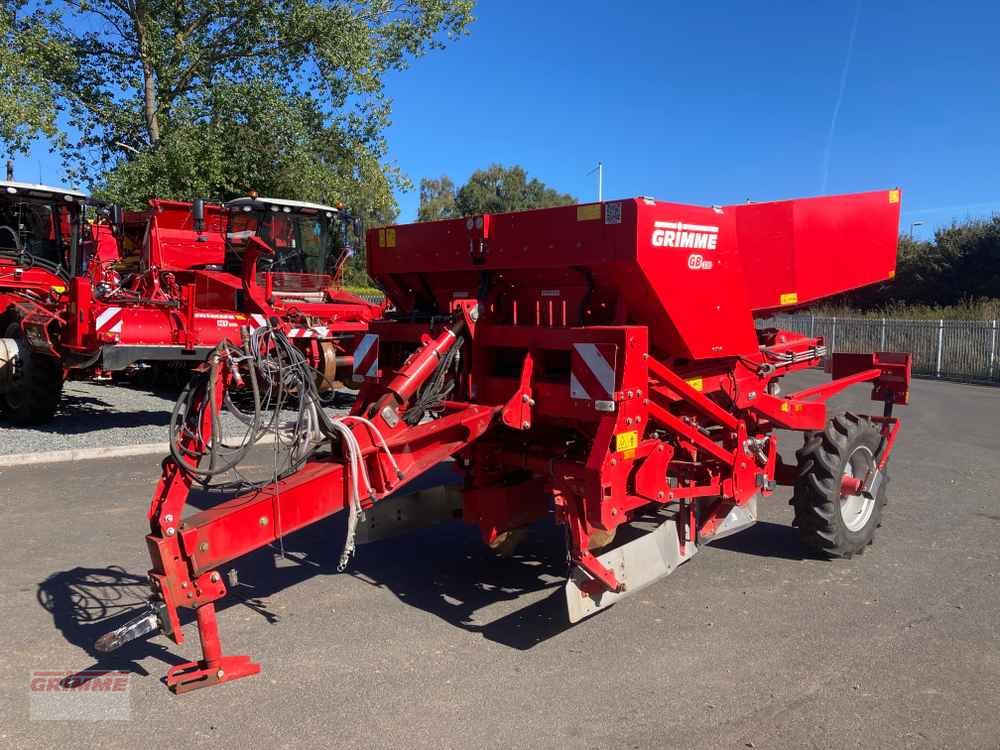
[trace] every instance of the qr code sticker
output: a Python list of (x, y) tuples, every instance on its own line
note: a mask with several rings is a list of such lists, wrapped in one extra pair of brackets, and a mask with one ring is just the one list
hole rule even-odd
[(621, 202), (613, 202), (605, 204), (605, 224), (621, 224)]

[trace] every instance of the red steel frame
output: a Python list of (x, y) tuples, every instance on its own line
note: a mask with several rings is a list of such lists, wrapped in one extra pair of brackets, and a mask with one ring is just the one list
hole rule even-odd
[[(649, 508), (671, 508), (682, 549), (710, 540), (733, 509), (774, 493), (775, 486), (794, 482), (794, 470), (779, 458), (774, 430), (822, 431), (828, 420), (826, 400), (851, 385), (872, 382), (872, 398), (883, 403), (880, 469), (888, 462), (899, 428), (891, 406), (908, 402), (910, 354), (830, 355), (833, 381), (782, 396), (777, 383), (789, 373), (819, 366), (829, 355), (822, 339), (769, 328), (751, 334), (755, 346), (711, 358), (690, 358), (668, 350), (664, 331), (633, 322), (627, 298), (610, 299), (596, 284), (585, 290), (588, 274), (507, 264), (470, 295), (466, 275), (447, 271), (422, 278), (438, 312), (419, 322), (417, 292), (379, 263), (405, 245), (406, 232), (436, 257), (451, 254), (457, 267), (481, 274), (491, 224), (506, 219), (486, 216), (468, 223), (468, 243), (462, 221), (372, 232), (369, 236), (370, 266), (408, 317), (373, 322), (371, 332), (379, 337), (381, 370), (365, 382), (352, 414), (370, 419), (398, 461), (398, 474), (368, 423), (351, 422), (376, 492), (362, 503), (368, 507), (449, 456), (458, 456), (466, 475), (465, 520), (479, 525), (487, 544), (552, 512), (567, 529), (570, 564), (585, 574), (581, 594), (599, 600), (604, 592), (621, 592), (625, 584), (592, 551), (617, 528)], [(227, 594), (219, 566), (348, 506), (351, 477), (339, 456), (313, 457), (300, 471), (269, 486), (183, 518), (191, 479), (169, 458), (149, 510), (152, 591), (163, 603), (163, 630), (178, 643), (183, 640), (178, 608), (195, 608), (204, 658), (171, 670), (167, 683), (178, 692), (243, 677), (260, 669), (247, 658), (221, 655), (213, 604)], [(438, 418), (410, 427), (399, 417), (446, 352), (460, 340), (465, 342), (456, 388)], [(607, 399), (580, 398), (572, 384), (581, 350), (615, 353), (607, 365), (614, 383)], [(230, 374), (224, 361), (215, 358), (217, 401)], [(508, 217), (556, 223), (560, 209)], [(452, 241), (423, 243), (422, 235), (442, 237), (445, 228)], [(420, 272), (419, 257), (400, 260)], [(608, 205), (597, 204), (596, 216), (608, 216)], [(687, 339), (684, 354), (702, 344)]]

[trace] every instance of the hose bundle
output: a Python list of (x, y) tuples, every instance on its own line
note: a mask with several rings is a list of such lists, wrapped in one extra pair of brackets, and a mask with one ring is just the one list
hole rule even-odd
[[(246, 485), (238, 470), (252, 446), (269, 434), (274, 436), (274, 482), (296, 471), (323, 443), (340, 446), (348, 479), (349, 499), (348, 534), (338, 568), (343, 571), (355, 549), (356, 524), (364, 518), (361, 501), (378, 495), (372, 484), (361, 445), (350, 423), (362, 424), (387, 457), (398, 477), (403, 476), (382, 434), (372, 422), (359, 416), (333, 417), (326, 412), (316, 382), (318, 373), (278, 327), (268, 324), (245, 335), (245, 349), (226, 342), (221, 343), (209, 358), (209, 368), (196, 373), (179, 396), (170, 418), (170, 451), (179, 469), (206, 487), (219, 485), (218, 478), (233, 473)], [(236, 443), (225, 438), (221, 418), (222, 406), (246, 427)], [(224, 404), (218, 404), (219, 378), (231, 373), (222, 390)], [(292, 420), (282, 423), (282, 415), (292, 412)], [(210, 427), (210, 435), (205, 434), (206, 422)]]

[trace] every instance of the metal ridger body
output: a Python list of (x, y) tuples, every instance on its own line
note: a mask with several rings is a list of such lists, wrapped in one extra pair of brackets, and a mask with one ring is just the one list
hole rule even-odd
[[(524, 528), (547, 517), (566, 527), (568, 544), (566, 599), (570, 621), (577, 621), (668, 574), (708, 542), (746, 528), (756, 520), (758, 503), (782, 485), (792, 485), (795, 520), (805, 541), (834, 556), (851, 557), (870, 543), (885, 501), (887, 464), (900, 428), (892, 406), (907, 403), (911, 356), (896, 353), (830, 354), (823, 339), (756, 325), (756, 318), (893, 276), (900, 194), (895, 190), (829, 198), (707, 208), (638, 199), (384, 228), (368, 233), (369, 268), (396, 306), (396, 313), (371, 325), (362, 386), (351, 415), (319, 428), (321, 436), (293, 472), (258, 489), (187, 517), (182, 514), (195, 475), (185, 466), (210, 439), (212, 419), (232, 390), (245, 389), (259, 362), (217, 353), (188, 413), (200, 420), (200, 428), (187, 430), (190, 452), (167, 460), (150, 508), (151, 585), (163, 633), (182, 641), (178, 608), (195, 608), (205, 658), (171, 670), (167, 682), (178, 691), (252, 674), (260, 668), (245, 657), (222, 656), (213, 607), (227, 593), (220, 566), (335, 512), (378, 513), (379, 501), (452, 455), (463, 474), (462, 513), (491, 547), (508, 551)], [(828, 415), (825, 400), (857, 383), (869, 383), (881, 413)], [(834, 378), (823, 384), (783, 395), (780, 378), (827, 362)], [(807, 433), (797, 466), (784, 463), (778, 453), (777, 428)], [(633, 540), (615, 545), (617, 532), (625, 525)]]

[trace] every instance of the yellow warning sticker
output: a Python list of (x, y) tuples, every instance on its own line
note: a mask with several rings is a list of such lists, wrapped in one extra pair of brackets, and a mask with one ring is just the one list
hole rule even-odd
[(57, 294), (61, 294), (66, 291), (66, 287), (61, 285), (54, 285), (51, 287), (51, 291)]
[(625, 452), (634, 451), (638, 444), (638, 432), (634, 430), (632, 431), (615, 434), (616, 452)]
[(900, 199), (900, 189), (893, 189), (889, 191), (888, 198), (890, 204), (894, 204), (899, 203)]
[(789, 293), (785, 293), (780, 295), (780, 304), (783, 305), (796, 304), (798, 301), (798, 297), (796, 292), (791, 292)]
[(700, 377), (696, 378), (686, 379), (687, 384), (697, 391), (703, 391), (703, 378)]
[(386, 229), (386, 247), (391, 248), (396, 247), (396, 234), (395, 229), (391, 228)]
[(581, 205), (577, 207), (577, 221), (598, 220), (602, 217), (602, 209), (600, 203), (593, 204)]

